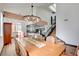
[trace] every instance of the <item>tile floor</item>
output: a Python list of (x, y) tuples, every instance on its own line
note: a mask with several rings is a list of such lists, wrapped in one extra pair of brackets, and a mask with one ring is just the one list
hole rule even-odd
[(15, 44), (14, 40), (12, 40), (12, 44), (11, 44), (4, 46), (4, 47), (2, 51), (1, 56), (16, 56), (15, 48)]

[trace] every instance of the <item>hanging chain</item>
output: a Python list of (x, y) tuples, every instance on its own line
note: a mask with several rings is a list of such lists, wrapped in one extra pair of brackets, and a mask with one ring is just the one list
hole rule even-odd
[(33, 15), (33, 6), (34, 8), (33, 4), (33, 2), (31, 6), (32, 12), (32, 17)]

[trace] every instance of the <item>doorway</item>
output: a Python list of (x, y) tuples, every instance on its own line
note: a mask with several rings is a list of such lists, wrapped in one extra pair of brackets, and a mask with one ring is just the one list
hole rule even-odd
[(10, 43), (11, 43), (11, 39), (12, 27), (12, 23), (3, 23), (3, 27), (4, 31), (3, 29), (4, 37), (4, 45), (6, 45)]

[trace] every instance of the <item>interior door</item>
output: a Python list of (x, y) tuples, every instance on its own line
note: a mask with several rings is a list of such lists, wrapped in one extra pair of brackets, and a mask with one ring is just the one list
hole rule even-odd
[(4, 34), (4, 45), (6, 45), (10, 43), (11, 43), (11, 35), (12, 27), (12, 23), (5, 23), (3, 24)]

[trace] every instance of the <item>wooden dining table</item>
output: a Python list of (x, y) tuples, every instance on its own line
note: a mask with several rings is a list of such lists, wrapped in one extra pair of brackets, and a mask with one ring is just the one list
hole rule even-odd
[(43, 47), (39, 48), (34, 45), (30, 43), (29, 42), (25, 48), (28, 52), (29, 56), (60, 56), (64, 53), (65, 49), (65, 46), (61, 44), (56, 44), (58, 43), (54, 44), (50, 43), (45, 41), (42, 42), (45, 44), (47, 44)]

